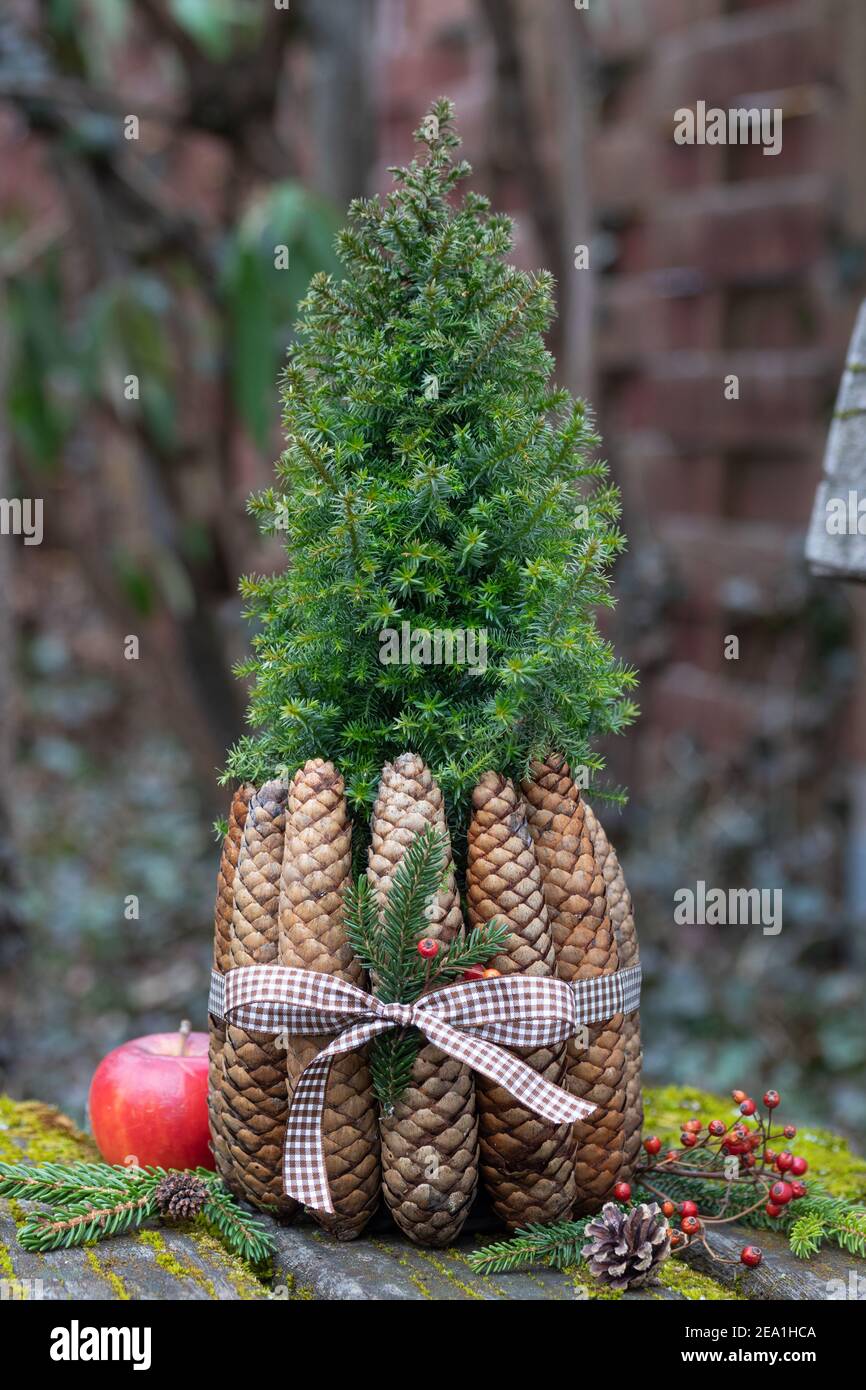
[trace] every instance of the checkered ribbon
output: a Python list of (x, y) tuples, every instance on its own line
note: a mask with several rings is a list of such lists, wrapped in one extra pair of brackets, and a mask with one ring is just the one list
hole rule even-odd
[(582, 1026), (638, 1007), (640, 966), (570, 985), (560, 980), (513, 974), (435, 989), (413, 1004), (385, 1003), (353, 985), (315, 971), (272, 965), (235, 968), (223, 976), (213, 971), (208, 1011), (251, 1032), (309, 1035), (336, 1034), (303, 1071), (297, 1082), (289, 1111), (284, 1150), (283, 1172), (285, 1193), (315, 1210), (333, 1213), (326, 1172), (322, 1128), (328, 1078), (333, 1058), (361, 1047), (388, 1029), (415, 1026), (430, 1043), (508, 1090), (524, 1106), (553, 1125), (587, 1118), (596, 1108), (552, 1084), (503, 1047), (532, 1048), (567, 1040)]

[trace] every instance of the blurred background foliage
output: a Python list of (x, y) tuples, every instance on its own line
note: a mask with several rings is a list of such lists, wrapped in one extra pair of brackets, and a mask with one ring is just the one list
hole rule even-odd
[[(621, 605), (610, 630), (621, 656), (643, 669), (644, 717), (610, 758), (613, 780), (628, 782), (633, 798), (622, 818), (607, 813), (633, 888), (648, 976), (644, 1021), (649, 1078), (718, 1087), (778, 1085), (797, 1092), (795, 1110), (854, 1132), (864, 1124), (863, 935), (846, 899), (852, 807), (837, 737), (859, 675), (850, 601), (839, 590), (807, 583), (796, 533), (785, 565), (771, 566), (775, 605), (763, 614), (756, 574), (746, 569), (727, 594), (726, 630), (744, 633), (743, 678), (777, 691), (746, 731), (734, 720), (716, 741), (671, 714), (667, 681), (700, 635), (682, 603), (689, 584), (653, 525), (640, 458), (616, 440), (628, 371), (618, 359), (605, 376), (603, 349), (630, 353), (641, 310), (626, 328), (568, 273), (575, 242), (587, 242), (613, 291), (633, 238), (630, 223), (592, 207), (593, 123), (611, 119), (637, 63), (606, 48), (602, 20), (576, 19), (570, 0), (292, 0), (288, 7), (243, 0), (5, 0), (0, 23), (0, 496), (43, 497), (46, 536), (38, 548), (0, 538), (0, 806), (8, 833), (0, 849), (1, 1062), (6, 1086), (82, 1114), (92, 1067), (107, 1048), (134, 1034), (174, 1027), (182, 1015), (203, 1027), (217, 852), (209, 826), (226, 809), (215, 773), (243, 725), (243, 692), (230, 672), (247, 645), (236, 585), (241, 574), (282, 564), (280, 547), (257, 537), (244, 509), (247, 493), (267, 483), (280, 443), (276, 381), (298, 303), (314, 270), (334, 268), (332, 241), (350, 197), (388, 188), (385, 166), (407, 156), (410, 132), (433, 95), (455, 96), (478, 186), (516, 216), (520, 264), (549, 266), (559, 276), (561, 313), (552, 336), (561, 380), (595, 400), (623, 495), (631, 552), (616, 576)], [(775, 939), (752, 929), (683, 929), (672, 924), (673, 891), (702, 878), (710, 885), (783, 885), (786, 929)], [(632, 35), (643, 11), (629, 0), (610, 7)], [(634, 114), (641, 129), (654, 129), (651, 94), (641, 91)], [(124, 659), (127, 636), (139, 638), (139, 659)], [(702, 565), (712, 556), (692, 527)]]

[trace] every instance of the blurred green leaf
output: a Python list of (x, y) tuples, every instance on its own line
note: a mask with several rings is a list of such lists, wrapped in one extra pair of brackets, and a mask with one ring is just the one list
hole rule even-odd
[(237, 408), (256, 443), (264, 448), (275, 414), (276, 380), (299, 302), (314, 272), (336, 270), (333, 239), (340, 223), (332, 209), (293, 180), (276, 184), (248, 210), (231, 237), (226, 250), (222, 288), (232, 324), (232, 387)]
[(9, 282), (7, 295), (8, 313), (14, 347), (8, 390), (7, 407), (12, 429), (31, 461), (42, 468), (53, 469), (57, 465), (60, 451), (74, 417), (74, 404), (69, 391), (69, 371), (73, 358), (62, 316), (60, 277), (55, 258), (48, 258), (42, 271)]
[(248, 38), (260, 30), (263, 9), (257, 0), (171, 0), (170, 8), (176, 19), (210, 57), (218, 61), (226, 60), (237, 45), (237, 41)]

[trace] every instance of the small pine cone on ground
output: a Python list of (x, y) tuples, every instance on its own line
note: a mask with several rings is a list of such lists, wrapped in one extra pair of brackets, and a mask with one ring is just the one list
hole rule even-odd
[[(214, 919), (214, 966), (222, 975), (228, 966), (230, 953), (230, 937), (234, 903), (234, 881), (238, 856), (250, 799), (255, 789), (248, 783), (233, 792), (229, 815), (227, 832), (224, 838), (218, 874)], [(222, 1098), (220, 1084), (222, 1075), (225, 1028), (223, 1020), (209, 1014), (209, 1070), (208, 1103), (211, 1145), (217, 1171), (224, 1180), (230, 1177), (230, 1162), (221, 1117)]]
[[(617, 944), (606, 901), (606, 884), (595, 858), (585, 818), (585, 805), (564, 761), (552, 756), (547, 762), (534, 764), (531, 778), (524, 783), (530, 829), (543, 873), (544, 890), (556, 944), (557, 974), (569, 983), (615, 971), (618, 967)], [(568, 1076), (571, 1092), (599, 1107), (594, 1115), (575, 1124), (576, 1214), (595, 1210), (610, 1193), (620, 1174), (624, 1155), (625, 1055), (622, 1014), (588, 1028), (588, 1047), (580, 1050), (573, 1041), (569, 1046)]]
[[(232, 1167), (230, 1187), (249, 1201), (285, 1218), (297, 1212), (298, 1204), (284, 1195), (282, 1184), (282, 1154), (288, 1105), (285, 1054), (272, 1035), (252, 1033), (229, 1024), (223, 1049), (222, 1120)], [(234, 903), (228, 969), (275, 963), (277, 957), (279, 888), (284, 846), (286, 785), (278, 780), (264, 784), (250, 801), (234, 879)]]
[[(431, 1045), (423, 1046), (414, 1064), (411, 1084), (397, 1103), (392, 1115), (381, 1117), (383, 1187), (386, 1203), (400, 1229), (415, 1243), (440, 1247), (450, 1244), (462, 1229), (476, 1192), (478, 1172), (478, 1129), (473, 1072)], [(442, 793), (422, 759), (406, 752), (384, 768), (372, 816), (368, 876), (381, 908), (386, 905), (393, 877), (406, 850), (416, 836), (432, 824), (441, 830), (446, 854), (446, 874), (432, 905), (425, 934), (447, 945), (463, 928), (453, 868)]]
[[(541, 874), (522, 804), (512, 783), (492, 772), (485, 774), (473, 793), (473, 811), (469, 829), (467, 883), (470, 925), (480, 927), (494, 918), (512, 930), (502, 953), (489, 963), (501, 972), (548, 976), (555, 974), (555, 950), (542, 888)], [(552, 1126), (520, 1106), (510, 1093), (485, 1077), (476, 1077), (480, 1123), (481, 1174), (498, 1215), (512, 1228), (567, 1218), (575, 1198), (574, 1139), (570, 1124)], [(565, 1043), (514, 1052), (554, 1084), (563, 1084), (566, 1068)]]
[[(331, 763), (315, 758), (297, 772), (289, 787), (280, 901), (279, 957), (281, 965), (323, 972), (366, 989), (365, 975), (347, 940), (343, 919), (343, 899), (351, 880), (351, 824), (348, 817), (343, 780)], [(312, 1213), (321, 1226), (340, 1239), (349, 1240), (360, 1235), (378, 1206), (381, 1182), (377, 1109), (367, 1059), (367, 1048), (336, 1057), (332, 1062), (323, 1120), (326, 1167), (335, 1214)], [(326, 1044), (329, 1038), (294, 1036), (287, 1041), (288, 1097), (306, 1065)]]
[[(608, 906), (615, 931), (621, 969), (638, 964), (639, 952), (632, 899), (616, 851), (608, 840), (604, 829), (589, 805), (585, 803), (586, 820), (596, 859), (606, 881)], [(626, 1059), (623, 1151), (624, 1155), (619, 1180), (630, 1180), (640, 1151), (643, 1122), (642, 1083), (642, 1051), (639, 1010), (625, 1016), (622, 1033)]]

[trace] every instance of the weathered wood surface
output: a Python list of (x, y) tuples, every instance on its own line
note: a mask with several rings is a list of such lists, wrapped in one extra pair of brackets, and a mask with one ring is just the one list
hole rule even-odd
[[(866, 514), (862, 518), (863, 535), (856, 523), (858, 502), (862, 501), (866, 512), (866, 302), (860, 310), (852, 337), (829, 432), (824, 461), (823, 476), (818, 486), (806, 544), (806, 556), (812, 570), (818, 574), (856, 580), (866, 580)], [(828, 508), (841, 501), (847, 511), (851, 508), (855, 523), (842, 534), (831, 534), (828, 528)]]
[[(193, 1223), (176, 1227), (164, 1225), (83, 1248), (38, 1255), (22, 1250), (16, 1239), (17, 1226), (30, 1209), (25, 1203), (2, 1201), (0, 1205), (0, 1275), (3, 1296), (57, 1300), (129, 1300), (382, 1301), (578, 1301), (599, 1296), (597, 1286), (580, 1270), (565, 1272), (537, 1269), (487, 1277), (472, 1274), (467, 1254), (489, 1236), (470, 1230), (448, 1251), (421, 1250), (407, 1243), (382, 1216), (363, 1240), (343, 1245), (313, 1225), (271, 1226), (277, 1250), (272, 1269), (259, 1278)], [(833, 1248), (805, 1263), (794, 1259), (783, 1236), (735, 1227), (714, 1233), (715, 1249), (736, 1259), (744, 1243), (759, 1243), (766, 1255), (757, 1272), (717, 1263), (698, 1250), (688, 1253), (692, 1272), (678, 1259), (666, 1262), (662, 1284), (623, 1295), (623, 1301), (739, 1298), (808, 1300), (866, 1296), (866, 1263)], [(7, 1160), (20, 1156), (61, 1161), (94, 1158), (90, 1142), (54, 1109), (36, 1104), (12, 1105), (6, 1101), (0, 1115), (0, 1154)]]

